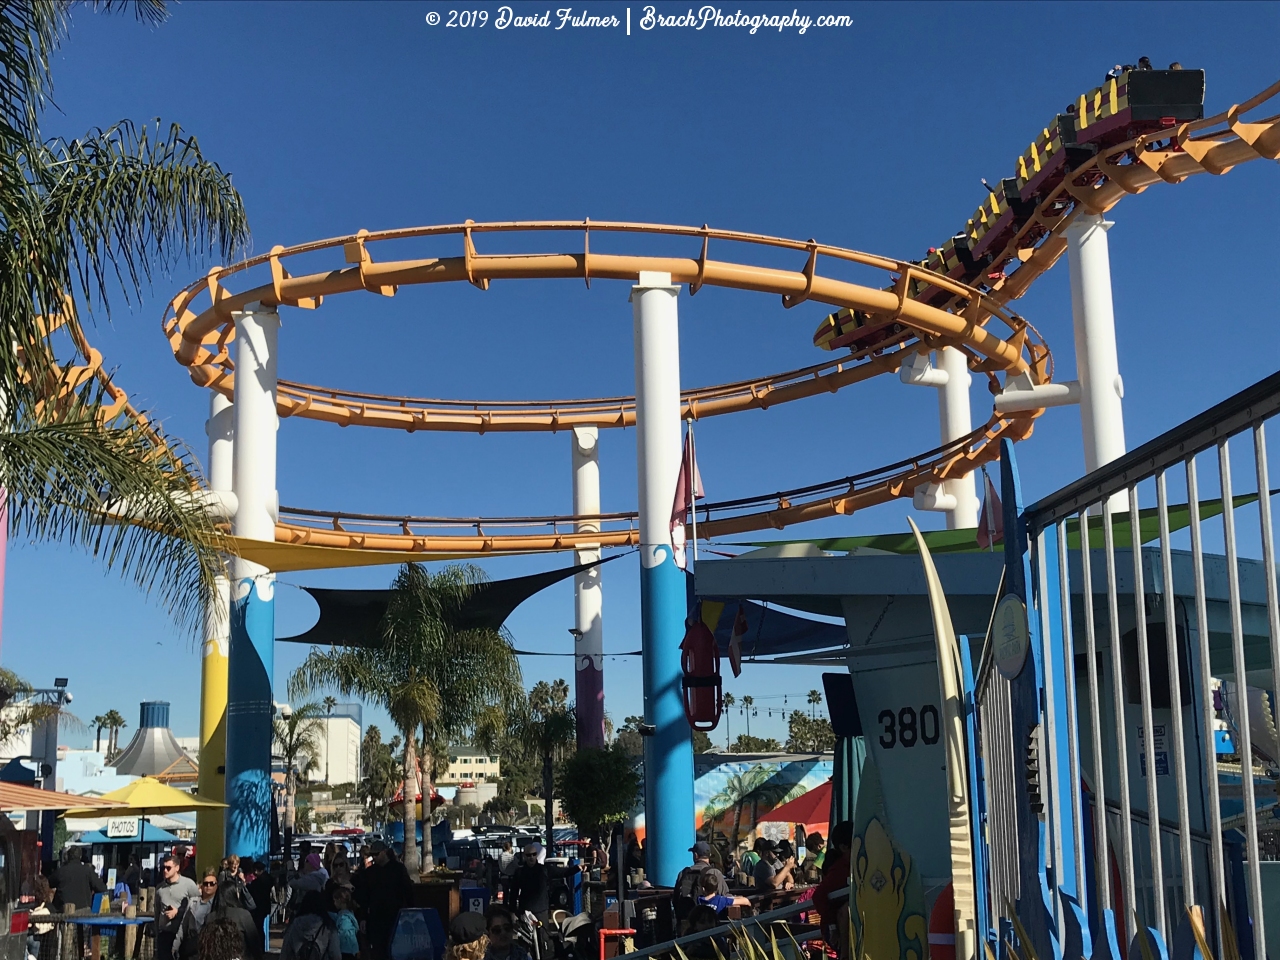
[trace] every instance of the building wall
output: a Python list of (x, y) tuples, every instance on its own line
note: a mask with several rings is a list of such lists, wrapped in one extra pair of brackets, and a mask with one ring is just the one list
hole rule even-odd
[(352, 717), (335, 715), (320, 719), (321, 732), (319, 750), (316, 757), (317, 767), (310, 775), (312, 780), (323, 780), (331, 784), (358, 783), (360, 776), (361, 727)]
[(439, 782), (450, 783), (473, 782), (499, 779), (501, 775), (500, 757), (465, 748), (455, 748), (450, 754), (448, 769)]

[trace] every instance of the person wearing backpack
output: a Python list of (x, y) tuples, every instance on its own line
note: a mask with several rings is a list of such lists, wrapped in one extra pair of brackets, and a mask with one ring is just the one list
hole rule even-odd
[(691, 866), (684, 868), (677, 877), (674, 889), (673, 905), (677, 921), (683, 922), (698, 903), (698, 899), (702, 892), (702, 884), (703, 876), (709, 873), (717, 878), (716, 893), (722, 896), (728, 896), (728, 886), (722, 873), (710, 863), (711, 847), (707, 841), (699, 840), (690, 849), (695, 861)]
[(311, 891), (304, 896), (295, 918), (286, 930), (280, 953), (280, 960), (342, 960), (339, 935), (335, 924), (328, 912), (323, 894), (318, 891)]

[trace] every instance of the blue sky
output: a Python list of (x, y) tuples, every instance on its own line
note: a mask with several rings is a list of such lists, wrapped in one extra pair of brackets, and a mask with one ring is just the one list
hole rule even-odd
[[(55, 102), (45, 133), (69, 136), (125, 118), (182, 123), (245, 195), (256, 250), (367, 229), (462, 221), (584, 217), (716, 226), (828, 242), (898, 257), (917, 257), (961, 227), (984, 196), (979, 180), (1009, 176), (1016, 156), (1065, 103), (1099, 82), (1110, 65), (1142, 56), (1207, 69), (1207, 111), (1217, 112), (1275, 82), (1280, 6), (1268, 4), (752, 5), (752, 12), (852, 13), (853, 28), (747, 34), (744, 30), (637, 29), (644, 4), (632, 4), (633, 35), (622, 30), (494, 30), (495, 2), (486, 28), (427, 26), (427, 13), (449, 14), (447, 3), (181, 4), (161, 28), (79, 10), (55, 65)], [(1223, 176), (1157, 186), (1117, 207), (1110, 236), (1127, 434), (1131, 447), (1275, 370), (1280, 314), (1273, 283), (1280, 217), (1280, 169), (1258, 160)], [(372, 391), (447, 397), (516, 398), (624, 395), (634, 387), (626, 284), (537, 283), (403, 291), (394, 300), (346, 294), (314, 312), (286, 311), (281, 339), (281, 376)], [(82, 718), (116, 707), (134, 724), (140, 699), (171, 699), (176, 733), (196, 734), (199, 679), (197, 648), (148, 600), (85, 557), (55, 547), (11, 546), (3, 627), (3, 663), (37, 683), (68, 675)], [(279, 491), (286, 505), (449, 516), (569, 512), (569, 439), (565, 436), (398, 434), (287, 420), (280, 431)], [(842, 477), (936, 445), (936, 398), (890, 379), (767, 411), (705, 421), (697, 434), (702, 477), (716, 500)], [(711, 289), (680, 301), (682, 383), (692, 387), (803, 365), (821, 357), (809, 343), (821, 306), (784, 311), (775, 299)], [(158, 324), (168, 297), (208, 267), (196, 263), (158, 280), (148, 302), (99, 323), (92, 337), (133, 397), (203, 456), (207, 401), (173, 360)], [(1019, 453), (1028, 497), (1034, 500), (1082, 472), (1078, 413), (1051, 411)], [(1018, 305), (1054, 347), (1059, 380), (1074, 376), (1066, 262), (1060, 263)], [(522, 649), (568, 652), (573, 600), (566, 583), (523, 605), (508, 623)], [(606, 652), (638, 648), (637, 564), (629, 557), (604, 568)], [(632, 509), (635, 496), (634, 433), (602, 432), (603, 509)], [(727, 687), (737, 694), (799, 694), (821, 684), (816, 669), (750, 670)], [(788, 531), (797, 536), (902, 530), (907, 510), (897, 505)], [(636, 660), (606, 663), (606, 706), (616, 720), (642, 709)], [(392, 568), (282, 576), (292, 584), (386, 586)], [(278, 634), (302, 632), (316, 614), (300, 591), (280, 588)], [(496, 559), (484, 566), (496, 578), (566, 563), (567, 558)], [(570, 671), (570, 658), (527, 658), (528, 682)], [(278, 646), (277, 690), (306, 651)], [(786, 725), (761, 713), (752, 731), (783, 736)], [(625, 16), (626, 4), (591, 3), (589, 12)], [(985, 391), (975, 386), (975, 417), (986, 415)], [(659, 13), (682, 14), (689, 5), (654, 3)], [(512, 3), (517, 15), (541, 14), (546, 7)]]

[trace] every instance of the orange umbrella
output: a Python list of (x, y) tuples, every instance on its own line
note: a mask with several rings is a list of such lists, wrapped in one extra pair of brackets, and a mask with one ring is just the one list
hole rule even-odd
[(772, 821), (816, 826), (829, 823), (832, 792), (832, 782), (828, 780), (793, 800), (779, 806), (759, 817), (758, 822)]

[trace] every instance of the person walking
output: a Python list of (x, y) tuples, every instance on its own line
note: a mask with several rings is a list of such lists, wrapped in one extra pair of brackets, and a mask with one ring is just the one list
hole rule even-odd
[(550, 881), (564, 878), (578, 872), (578, 868), (566, 866), (549, 865), (544, 862), (544, 847), (535, 841), (524, 848), (522, 865), (517, 869), (512, 879), (511, 888), (515, 908), (519, 913), (530, 912), (544, 923), (549, 919), (550, 907)]
[(286, 930), (280, 953), (280, 960), (341, 960), (340, 939), (336, 927), (327, 910), (324, 895), (317, 891), (311, 891), (304, 896), (297, 914)]
[(91, 907), (93, 895), (107, 891), (105, 884), (88, 859), (90, 855), (90, 848), (70, 848), (64, 855), (64, 862), (54, 874), (51, 884), (55, 892), (54, 909), (59, 912), (63, 912), (67, 904), (73, 904), (77, 910), (86, 910)]
[(353, 904), (351, 890), (349, 886), (331, 882), (326, 890), (328, 912), (338, 934), (340, 952), (344, 960), (357, 960), (360, 952), (358, 923), (351, 908)]
[(227, 919), (235, 923), (241, 931), (244, 942), (244, 960), (260, 960), (264, 952), (264, 942), (263, 927), (260, 922), (255, 922), (244, 885), (238, 881), (224, 882), (220, 880), (206, 924), (217, 918)]
[(225, 917), (210, 917), (200, 930), (199, 939), (198, 960), (242, 960), (246, 955), (246, 947), (240, 926), (232, 919)]
[(387, 960), (390, 941), (400, 910), (411, 905), (413, 887), (406, 868), (394, 856), (390, 848), (384, 841), (379, 840), (370, 845), (374, 863), (364, 871), (365, 877), (357, 892), (359, 903), (365, 914), (365, 930), (373, 960)]
[(156, 960), (173, 960), (173, 945), (177, 932), (181, 912), (186, 904), (199, 898), (199, 888), (194, 881), (180, 874), (181, 865), (177, 857), (171, 853), (160, 858), (161, 881), (156, 885), (155, 893)]
[(211, 867), (202, 872), (199, 887), (199, 896), (188, 900), (185, 908), (177, 923), (172, 949), (173, 956), (181, 960), (195, 960), (199, 947), (199, 933), (211, 910), (219, 885), (217, 868)]

